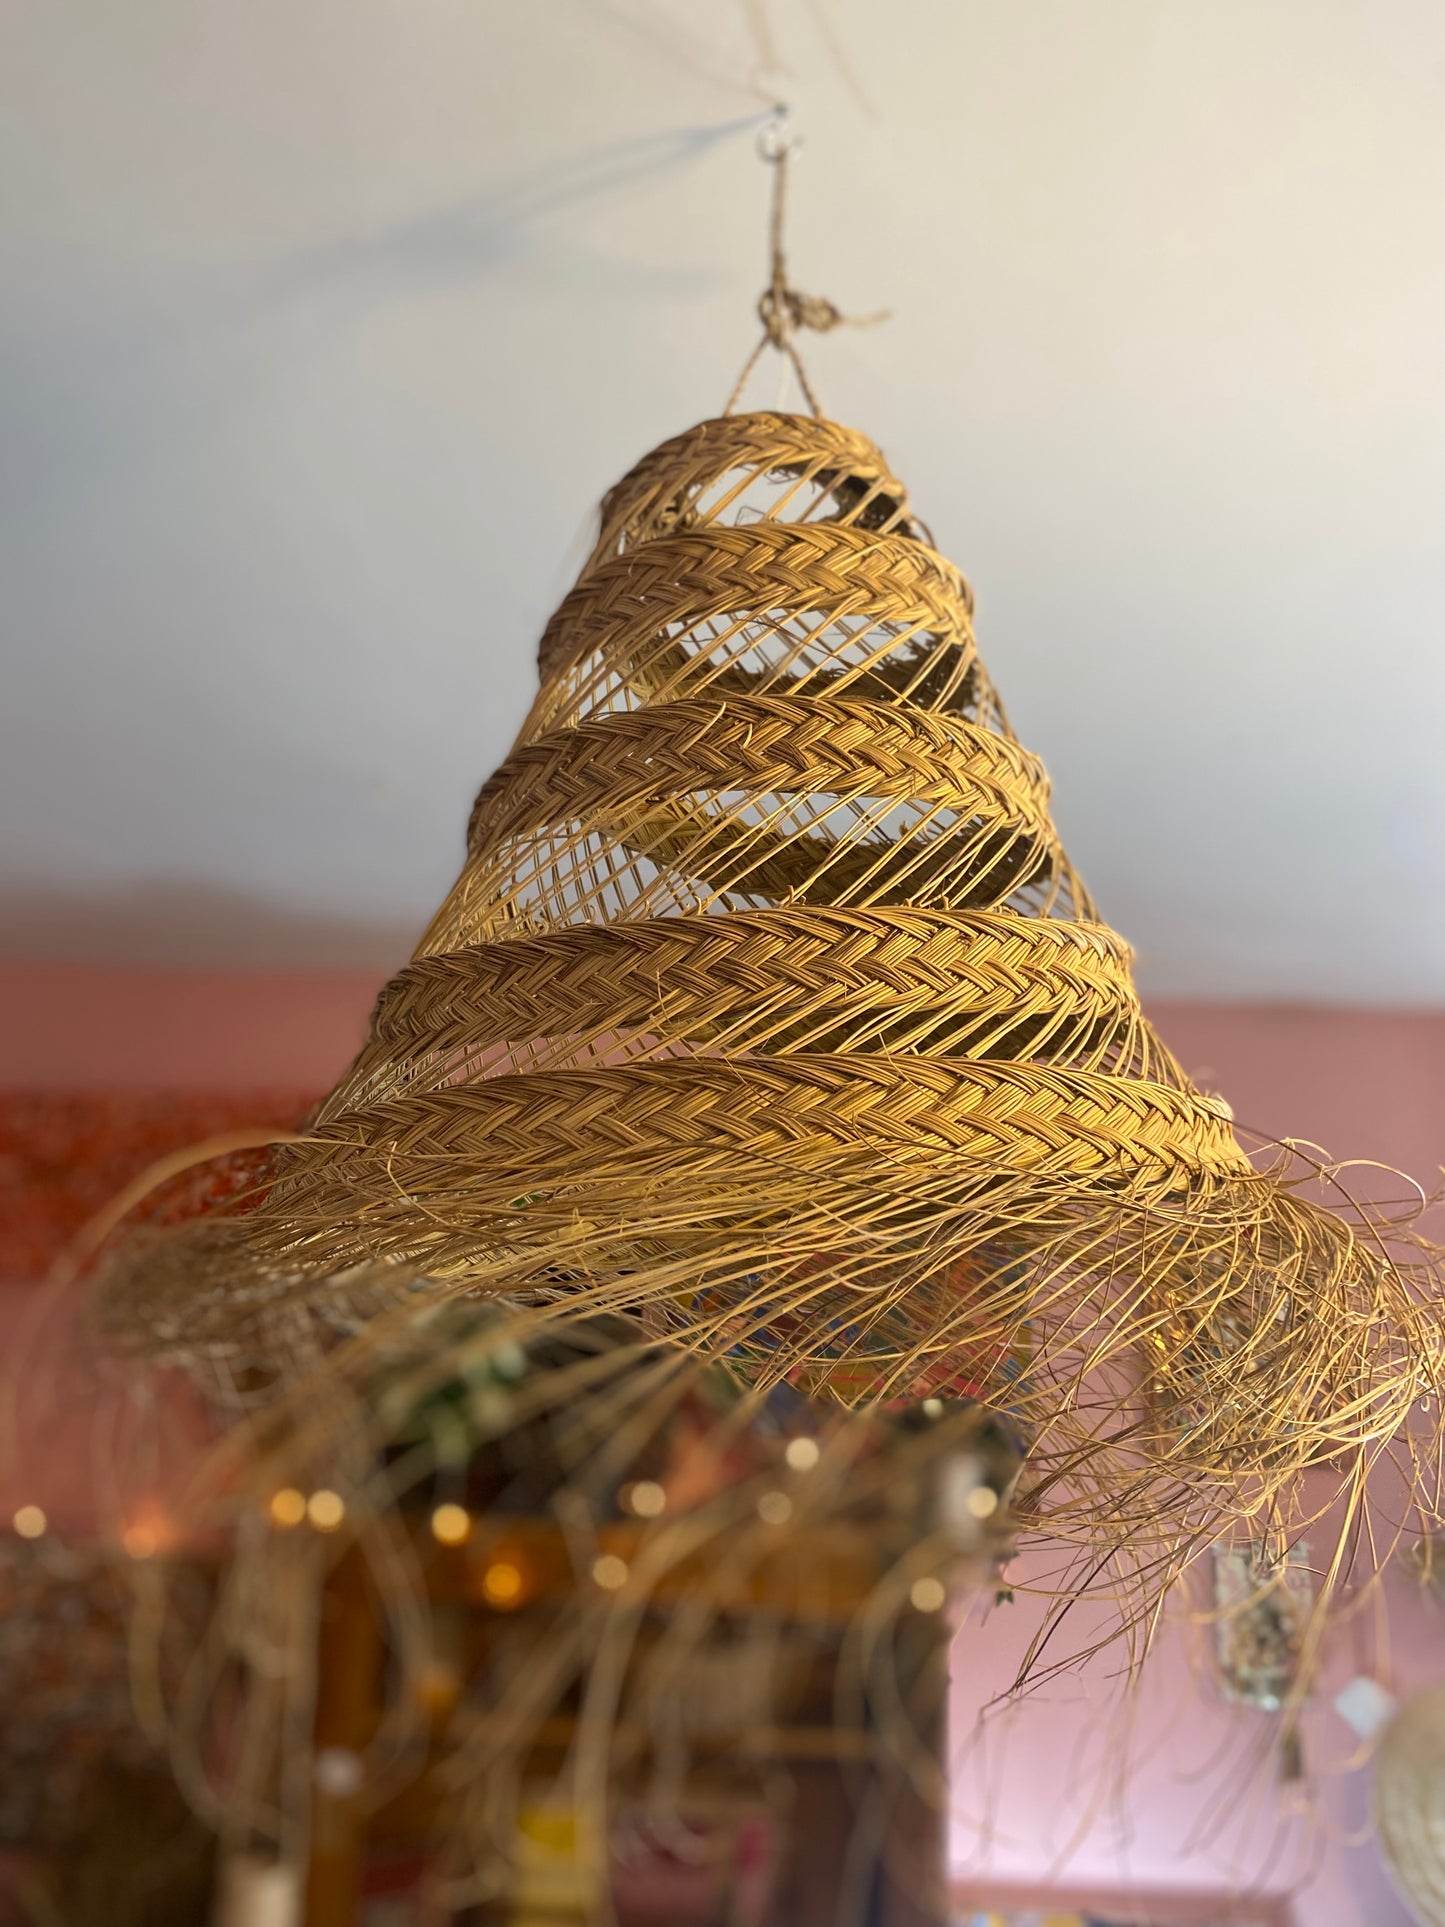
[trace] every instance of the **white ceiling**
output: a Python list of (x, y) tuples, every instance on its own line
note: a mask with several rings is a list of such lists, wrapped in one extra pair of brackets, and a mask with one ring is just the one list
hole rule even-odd
[(591, 504), (645, 446), (720, 406), (752, 340), (767, 184), (748, 123), (781, 87), (808, 142), (795, 176), (794, 275), (854, 311), (892, 304), (892, 322), (810, 348), (825, 402), (883, 443), (944, 547), (976, 582), (984, 651), (1022, 735), (1049, 761), (1064, 834), (1156, 992), (1428, 1005), (1445, 1004), (1445, 7), (1427, 0), (295, 0), (0, 0), (0, 547), (7, 657), (0, 771), (0, 911), (9, 955), (250, 964), (384, 963), (399, 955), (452, 876), (470, 795), (507, 745), (531, 689), (534, 638), (577, 563)]

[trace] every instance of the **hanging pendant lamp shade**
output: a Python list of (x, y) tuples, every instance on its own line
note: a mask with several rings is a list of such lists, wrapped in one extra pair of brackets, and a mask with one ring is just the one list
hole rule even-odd
[(174, 1346), (255, 1350), (295, 1312), (344, 1308), (358, 1267), (498, 1298), (512, 1305), (626, 1315), (762, 1390), (781, 1379), (847, 1406), (946, 1393), (981, 1397), (1011, 1412), (1031, 1445), (1031, 1503), (1052, 1532), (1128, 1550), (1161, 1584), (1222, 1522), (1262, 1516), (1301, 1467), (1344, 1454), (1346, 1481), (1439, 1383), (1438, 1273), (1423, 1247), (1399, 1252), (1252, 1165), (1221, 1100), (1195, 1089), (1140, 1012), (1127, 945), (1102, 922), (1056, 836), (1043, 764), (1015, 738), (975, 645), (970, 588), (932, 543), (876, 447), (828, 420), (758, 412), (705, 422), (647, 455), (603, 500), (598, 544), (541, 639), (541, 690), (515, 748), (477, 797), (462, 872), (410, 963), (384, 988), (359, 1060), (241, 1210), (133, 1246), (111, 1275), (114, 1322)]

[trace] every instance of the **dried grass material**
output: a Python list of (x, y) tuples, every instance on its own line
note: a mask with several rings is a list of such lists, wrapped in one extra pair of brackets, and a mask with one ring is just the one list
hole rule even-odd
[(1392, 1719), (1381, 1740), (1374, 1771), (1373, 1816), (1385, 1864), (1398, 1893), (1416, 1919), (1433, 1927), (1445, 1925), (1445, 1756), (1445, 1688), (1434, 1685), (1414, 1695)]
[[(852, 1404), (967, 1387), (1011, 1410), (1032, 1442), (1023, 1515), (1123, 1572), (1132, 1614), (1145, 1611), (1202, 1542), (1239, 1519), (1287, 1535), (1294, 1474), (1332, 1458), (1357, 1511), (1365, 1470), (1441, 1380), (1437, 1257), (1402, 1227), (1333, 1215), (1244, 1155), (1222, 1101), (1195, 1090), (1141, 1015), (1123, 942), (1100, 922), (1051, 825), (1043, 766), (1015, 740), (977, 651), (968, 585), (934, 549), (878, 450), (832, 422), (763, 413), (704, 423), (649, 454), (604, 500), (598, 545), (543, 636), (541, 692), (516, 747), (477, 798), (463, 871), (409, 966), (385, 988), (359, 1060), (244, 1209), (133, 1247), (108, 1284), (111, 1321), (144, 1343), (225, 1353), (284, 1352), (295, 1315), (356, 1316), (347, 1276), (366, 1265), (519, 1304), (641, 1316), (650, 1335), (728, 1365), (758, 1390), (788, 1377)], [(1438, 1401), (1417, 1458), (1435, 1459)]]

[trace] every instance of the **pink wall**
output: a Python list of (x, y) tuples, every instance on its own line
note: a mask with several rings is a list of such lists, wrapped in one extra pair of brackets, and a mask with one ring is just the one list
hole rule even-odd
[[(1165, 1039), (1196, 1081), (1227, 1096), (1241, 1127), (1271, 1136), (1311, 1139), (1339, 1159), (1377, 1160), (1433, 1188), (1445, 1163), (1445, 1013), (1160, 1003), (1150, 1010)], [(1379, 1190), (1401, 1195), (1394, 1178), (1380, 1178)], [(1371, 1185), (1368, 1172), (1354, 1174), (1361, 1190)]]
[[(1375, 1849), (1362, 1835), (1367, 1819), (1368, 1777), (1355, 1738), (1330, 1703), (1341, 1685), (1356, 1673), (1368, 1672), (1400, 1696), (1445, 1673), (1445, 1608), (1393, 1571), (1386, 1580), (1382, 1626), (1371, 1612), (1333, 1632), (1304, 1732), (1305, 1786), (1279, 1784), (1270, 1717), (1225, 1706), (1212, 1688), (1206, 1635), (1177, 1612), (1133, 1689), (1124, 1691), (1108, 1654), (1007, 1708), (985, 1711), (989, 1699), (1011, 1680), (1040, 1615), (1022, 1593), (1014, 1605), (978, 1607), (956, 1649), (952, 1713), (953, 1865), (958, 1877), (988, 1887), (1033, 1887), (1048, 1881), (1094, 1893), (1140, 1888), (1181, 1896), (1254, 1890), (1288, 1898), (1297, 1927), (1407, 1927), (1411, 1917), (1393, 1895)], [(1077, 1609), (1067, 1630), (1071, 1647), (1107, 1630), (1105, 1612)]]
[[(982, 1704), (1009, 1681), (1032, 1625), (1028, 1601), (987, 1614), (957, 1649), (953, 1858), (959, 1875), (1025, 1889), (1053, 1879), (1096, 1892), (1138, 1886), (1187, 1896), (1252, 1884), (1293, 1894), (1298, 1927), (1403, 1927), (1409, 1918), (1390, 1893), (1372, 1847), (1342, 1838), (1363, 1823), (1366, 1773), (1348, 1769), (1352, 1738), (1328, 1702), (1336, 1684), (1359, 1670), (1376, 1672), (1399, 1690), (1445, 1673), (1445, 1612), (1392, 1573), (1383, 1622), (1362, 1619), (1333, 1636), (1324, 1688), (1307, 1721), (1307, 1763), (1323, 1782), (1324, 1832), (1289, 1810), (1299, 1797), (1281, 1792), (1250, 1757), (1263, 1723), (1217, 1704), (1192, 1633), (1171, 1627), (1132, 1695), (1122, 1700), (1109, 1663), (1094, 1662), (1000, 1716), (978, 1717)], [(172, 974), (66, 968), (0, 971), (0, 1005), (12, 1018), (0, 1041), (0, 1087), (51, 1089), (322, 1089), (344, 1066), (361, 1036), (377, 982), (364, 975)], [(1341, 1156), (1380, 1160), (1433, 1184), (1445, 1155), (1445, 1015), (1197, 1005), (1159, 1006), (1154, 1013), (1166, 1037), (1199, 1081), (1228, 1095), (1242, 1124), (1269, 1135), (1311, 1138)], [(1361, 1174), (1361, 1187), (1398, 1193), (1398, 1185)], [(1082, 1644), (1088, 1615), (1081, 1612), (1070, 1636)]]
[[(186, 973), (59, 966), (0, 969), (0, 1089), (51, 1092), (258, 1092), (270, 1119), (276, 1091), (320, 1094), (341, 1073), (361, 1040), (379, 983), (373, 974)], [(175, 1386), (113, 1369), (96, 1357), (74, 1297), (43, 1294), (31, 1281), (0, 1282), (0, 1519), (24, 1503), (40, 1504), (60, 1536), (118, 1535), (137, 1519), (163, 1533), (166, 1508), (199, 1462), (196, 1414)]]
[(65, 965), (0, 968), (0, 1007), (7, 1015), (0, 1033), (0, 1088), (54, 1090), (275, 1089), (323, 1091), (337, 1078), (361, 1042), (381, 978), (369, 973), (170, 972)]
[[(1297, 1927), (1407, 1927), (1411, 1917), (1393, 1895), (1373, 1845), (1360, 1838), (1367, 1816), (1368, 1768), (1358, 1764), (1356, 1741), (1330, 1703), (1337, 1688), (1356, 1672), (1371, 1672), (1399, 1694), (1445, 1674), (1445, 1609), (1394, 1569), (1387, 1576), (1382, 1617), (1366, 1614), (1332, 1635), (1318, 1695), (1306, 1718), (1305, 1763), (1320, 1790), (1317, 1801), (1276, 1785), (1270, 1761), (1258, 1759), (1268, 1720), (1222, 1706), (1210, 1686), (1204, 1643), (1182, 1618), (1168, 1629), (1132, 1694), (1122, 1695), (1107, 1663), (1094, 1662), (1001, 1714), (979, 1719), (987, 1700), (1011, 1679), (1040, 1615), (1027, 1600), (972, 1616), (981, 1621), (955, 1651), (953, 1860), (957, 1872), (990, 1885), (1030, 1887), (1050, 1877), (1096, 1892), (1132, 1887), (1187, 1894), (1250, 1886), (1290, 1895)], [(1433, 1186), (1445, 1161), (1445, 1015), (1175, 1004), (1152, 1011), (1165, 1038), (1200, 1082), (1227, 1095), (1241, 1124), (1271, 1136), (1313, 1139), (1338, 1157), (1380, 1160)], [(1402, 1195), (1396, 1179), (1362, 1170), (1353, 1175), (1361, 1193)], [(1083, 1646), (1104, 1615), (1080, 1610), (1068, 1630), (1070, 1649)]]

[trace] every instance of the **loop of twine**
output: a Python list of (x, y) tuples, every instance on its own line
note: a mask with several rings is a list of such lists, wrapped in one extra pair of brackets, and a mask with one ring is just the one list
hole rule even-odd
[(890, 318), (888, 309), (863, 317), (847, 317), (826, 297), (807, 294), (789, 285), (784, 242), (788, 160), (799, 143), (786, 132), (787, 110), (781, 107), (759, 137), (759, 155), (773, 170), (773, 190), (770, 223), (771, 277), (756, 306), (764, 332), (749, 356), (722, 413), (732, 414), (748, 381), (767, 347), (788, 357), (813, 417), (823, 420), (824, 412), (793, 338), (800, 328), (823, 333), (842, 325), (871, 326)]

